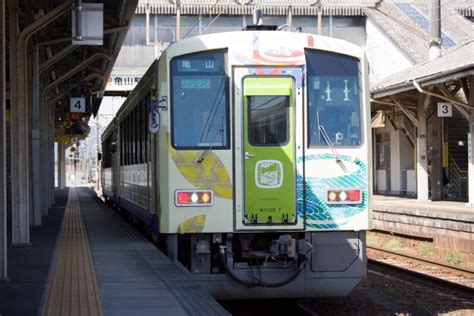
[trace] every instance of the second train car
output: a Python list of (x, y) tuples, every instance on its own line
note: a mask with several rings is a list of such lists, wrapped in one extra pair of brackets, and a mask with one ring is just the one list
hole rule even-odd
[(103, 136), (102, 187), (106, 198), (144, 223), (169, 257), (183, 265), (216, 298), (249, 298), (339, 296), (348, 294), (366, 274), (365, 231), (371, 227), (371, 143), (367, 61), (361, 48), (345, 41), (311, 34), (273, 31), (244, 31), (200, 36), (182, 40), (169, 46), (152, 65), (125, 102)]

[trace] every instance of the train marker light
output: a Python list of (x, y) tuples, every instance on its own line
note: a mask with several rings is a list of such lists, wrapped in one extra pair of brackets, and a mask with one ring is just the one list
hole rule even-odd
[(180, 207), (185, 206), (213, 206), (213, 191), (209, 190), (175, 190), (175, 205)]
[(327, 204), (359, 204), (362, 202), (361, 199), (361, 190), (359, 189), (329, 189), (327, 192)]

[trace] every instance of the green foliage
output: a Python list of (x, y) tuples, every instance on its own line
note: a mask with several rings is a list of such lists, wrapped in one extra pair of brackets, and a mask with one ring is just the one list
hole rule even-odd
[(460, 265), (464, 264), (460, 254), (454, 251), (453, 251), (446, 253), (444, 256), (444, 260), (454, 265)]
[(399, 240), (395, 239), (390, 239), (384, 246), (385, 248), (392, 249), (400, 249), (402, 246), (401, 242)]
[(435, 254), (434, 253), (430, 246), (426, 244), (421, 244), (418, 249), (420, 253), (424, 256), (431, 257)]
[(378, 243), (379, 241), (379, 240), (378, 236), (374, 234), (368, 233), (367, 236), (367, 244), (369, 244), (373, 245)]

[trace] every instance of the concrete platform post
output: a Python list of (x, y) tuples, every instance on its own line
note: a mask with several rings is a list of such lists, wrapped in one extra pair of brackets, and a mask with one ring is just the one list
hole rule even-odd
[(0, 5), (0, 282), (8, 281), (7, 264), (7, 219), (6, 215), (7, 211), (7, 197), (6, 158), (6, 116), (6, 57), (5, 16), (5, 2), (1, 0)]
[[(469, 122), (468, 145), (468, 206), (474, 206), (474, 150), (473, 146), (474, 128), (474, 110), (471, 109), (471, 113)], [(470, 86), (469, 91), (469, 98), (468, 103), (470, 106), (474, 106), (474, 77), (471, 76), (469, 86)]]
[(421, 104), (418, 105), (418, 113), (419, 127), (417, 132), (416, 145), (416, 159), (417, 157), (416, 165), (417, 187), (417, 201), (429, 201), (429, 194), (428, 185), (429, 181), (428, 168), (427, 145), (427, 127), (426, 110), (430, 101), (430, 97), (426, 95), (421, 99)]

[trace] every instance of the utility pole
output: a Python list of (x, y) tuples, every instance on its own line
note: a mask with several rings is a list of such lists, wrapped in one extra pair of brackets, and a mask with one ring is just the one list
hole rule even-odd
[(429, 32), (430, 36), (429, 49), (429, 60), (435, 59), (441, 56), (441, 41), (442, 43), (441, 35), (441, 9), (440, 0), (430, 0), (429, 11)]
[(180, 0), (176, 0), (176, 42), (178, 42), (181, 38), (180, 30), (181, 28), (181, 5)]

